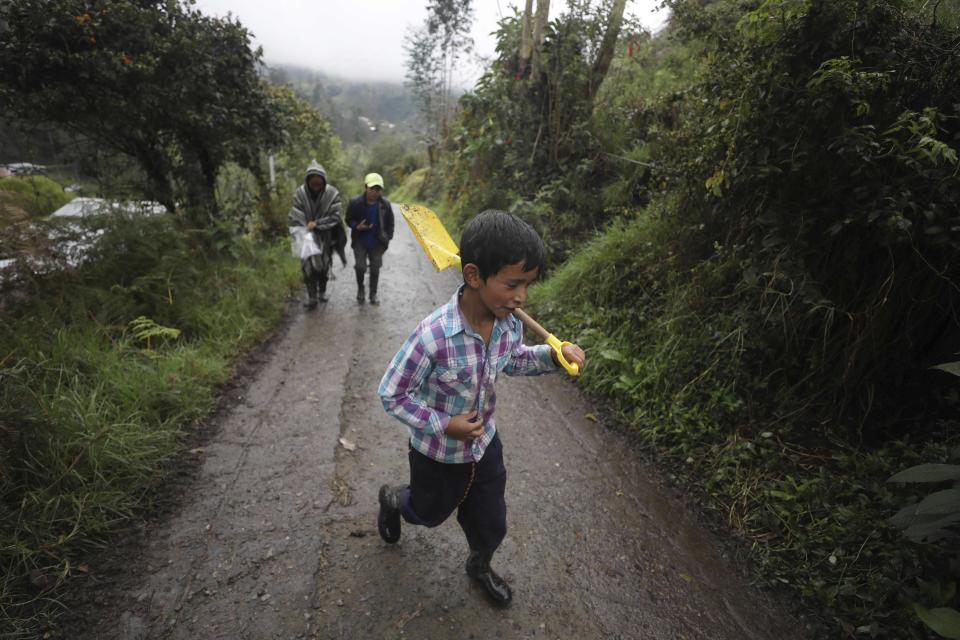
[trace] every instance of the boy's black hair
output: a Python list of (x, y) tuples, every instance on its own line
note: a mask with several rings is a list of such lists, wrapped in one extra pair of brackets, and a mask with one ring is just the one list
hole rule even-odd
[(544, 269), (545, 253), (544, 245), (538, 234), (529, 224), (517, 217), (504, 211), (491, 209), (481, 212), (467, 226), (462, 233), (460, 245), (461, 261), (463, 265), (471, 263), (478, 265), (481, 278), (485, 281), (488, 277), (496, 274), (505, 266), (523, 261), (523, 271), (528, 272), (538, 268), (541, 275)]

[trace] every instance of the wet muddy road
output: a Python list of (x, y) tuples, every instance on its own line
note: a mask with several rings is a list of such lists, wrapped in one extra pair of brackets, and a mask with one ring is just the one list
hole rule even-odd
[(63, 621), (62, 638), (172, 639), (579, 638), (754, 640), (802, 640), (804, 626), (741, 579), (710, 533), (655, 478), (655, 471), (636, 462), (624, 437), (585, 417), (593, 411), (564, 373), (536, 378), (508, 378), (499, 384), (498, 419), (507, 469), (508, 535), (493, 565), (514, 586), (514, 604), (507, 610), (492, 609), (463, 571), (467, 545), (454, 518), (432, 531), (405, 525), (400, 543), (384, 545), (376, 532), (377, 490), (382, 483), (406, 480), (406, 428), (383, 412), (375, 391), (389, 359), (419, 320), (453, 294), (459, 275), (434, 272), (398, 214), (397, 237), (385, 258), (380, 307), (356, 305), (352, 265), (337, 269), (330, 302), (315, 312), (293, 311), (293, 319), (261, 355), (257, 372), (230, 392), (230, 406), (217, 417), (207, 441), (190, 455), (200, 459), (173, 483), (177, 509), (144, 525), (94, 562), (67, 602), (78, 609)]

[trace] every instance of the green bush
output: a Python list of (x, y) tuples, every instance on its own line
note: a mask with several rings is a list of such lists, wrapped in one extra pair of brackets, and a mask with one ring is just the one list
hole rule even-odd
[(960, 201), (960, 185), (955, 179), (960, 130), (960, 88), (952, 80), (960, 71), (960, 55), (940, 51), (957, 34), (920, 21), (894, 3), (812, 2), (766, 2), (736, 22), (729, 18), (704, 24), (702, 15), (688, 3), (676, 3), (677, 22), (698, 36), (723, 42), (684, 105), (684, 125), (668, 133), (658, 172), (685, 200), (671, 215), (687, 264), (712, 258), (739, 263), (742, 272), (734, 292), (744, 307), (753, 305), (756, 330), (769, 350), (768, 367), (780, 369), (771, 382), (806, 397), (804, 417), (813, 421), (836, 420), (868, 438), (886, 422), (869, 418), (896, 415), (905, 389), (921, 386), (925, 368), (944, 346), (937, 338), (960, 329), (948, 309), (957, 302), (958, 250), (956, 202)]
[(0, 177), (0, 192), (4, 191), (16, 194), (12, 199), (11, 203), (25, 210), (32, 216), (44, 216), (52, 213), (74, 198), (74, 194), (65, 192), (59, 184), (44, 176), (28, 176), (24, 177)]
[[(245, 195), (247, 203), (256, 201), (259, 210), (246, 226), (252, 227), (259, 238), (288, 237), (288, 213), (292, 205), (293, 193), (304, 183), (306, 171), (312, 160), (317, 160), (326, 170), (329, 182), (340, 190), (342, 198), (347, 198), (351, 193), (358, 192), (356, 185), (363, 178), (358, 178), (353, 183), (339, 139), (332, 132), (330, 122), (314, 107), (295, 96), (289, 87), (273, 86), (270, 91), (286, 112), (287, 126), (284, 145), (275, 151), (275, 170), (276, 182), (272, 189), (263, 188), (263, 192), (255, 194), (249, 192)], [(232, 182), (232, 189), (239, 189), (239, 185)], [(239, 212), (243, 214), (248, 210), (240, 208)], [(265, 174), (261, 179), (266, 184)], [(261, 169), (266, 174), (266, 166)]]

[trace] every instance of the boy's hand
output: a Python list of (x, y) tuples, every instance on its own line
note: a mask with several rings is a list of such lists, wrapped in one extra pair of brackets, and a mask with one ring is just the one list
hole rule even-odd
[(482, 419), (479, 416), (477, 411), (466, 413), (451, 417), (447, 425), (446, 432), (447, 435), (457, 440), (464, 441), (479, 438), (483, 433), (484, 428)]
[[(568, 362), (578, 364), (581, 373), (585, 365), (585, 353), (582, 348), (575, 344), (564, 344), (561, 349), (563, 356)], [(551, 355), (556, 365), (561, 366), (555, 351), (551, 351)]]

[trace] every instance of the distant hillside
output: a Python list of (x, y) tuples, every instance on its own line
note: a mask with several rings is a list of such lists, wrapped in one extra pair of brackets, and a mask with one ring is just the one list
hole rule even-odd
[(381, 129), (403, 133), (409, 131), (411, 122), (417, 112), (406, 87), (399, 83), (353, 81), (348, 79), (331, 76), (318, 70), (289, 65), (270, 65), (269, 70), (269, 79), (276, 84), (288, 84), (303, 98), (315, 106), (331, 120), (335, 131), (345, 144), (367, 142), (380, 137)]

